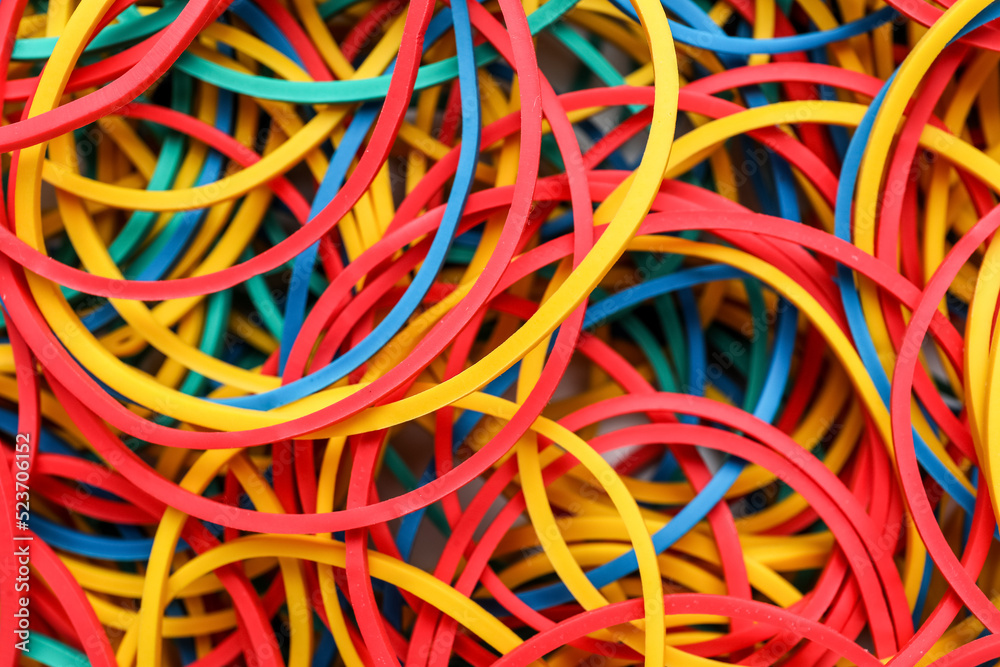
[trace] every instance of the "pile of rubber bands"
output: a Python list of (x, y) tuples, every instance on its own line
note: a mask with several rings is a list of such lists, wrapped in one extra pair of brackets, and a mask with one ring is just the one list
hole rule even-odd
[(1000, 240), (1000, 2), (970, 0), (495, 0), (0, 0), (2, 203), (0, 207), (0, 496), (0, 666), (221, 667), (618, 667), (980, 665), (1000, 660), (1000, 420)]

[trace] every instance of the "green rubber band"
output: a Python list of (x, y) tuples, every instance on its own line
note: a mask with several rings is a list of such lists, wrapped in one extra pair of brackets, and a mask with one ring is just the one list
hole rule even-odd
[(32, 633), (30, 647), (30, 652), (26, 654), (32, 659), (49, 667), (89, 667), (91, 663), (86, 655), (50, 637), (37, 633)]

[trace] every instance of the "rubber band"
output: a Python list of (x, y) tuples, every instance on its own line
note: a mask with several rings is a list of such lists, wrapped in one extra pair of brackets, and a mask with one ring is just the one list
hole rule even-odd
[(998, 626), (995, 432), (998, 146), (997, 6), (985, 0), (918, 5), (806, 0), (399, 2), (388, 0), (83, 1), (79, 3), (0, 2), (3, 214), (0, 220), (0, 492), (8, 509), (0, 530), (2, 664), (158, 666), (457, 665), (972, 665), (1000, 659), (992, 634)]

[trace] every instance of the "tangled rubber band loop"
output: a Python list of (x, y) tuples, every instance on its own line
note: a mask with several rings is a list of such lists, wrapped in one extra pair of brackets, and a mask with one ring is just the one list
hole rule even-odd
[(0, 524), (0, 665), (156, 667), (493, 666), (956, 665), (1000, 664), (1000, 529), (1000, 355), (994, 333), (1000, 290), (1000, 93), (999, 4), (986, 0), (921, 4), (750, 0), (476, 0), (191, 0), (2, 0), (0, 12), (2, 194), (0, 213), (0, 492), (7, 508)]

